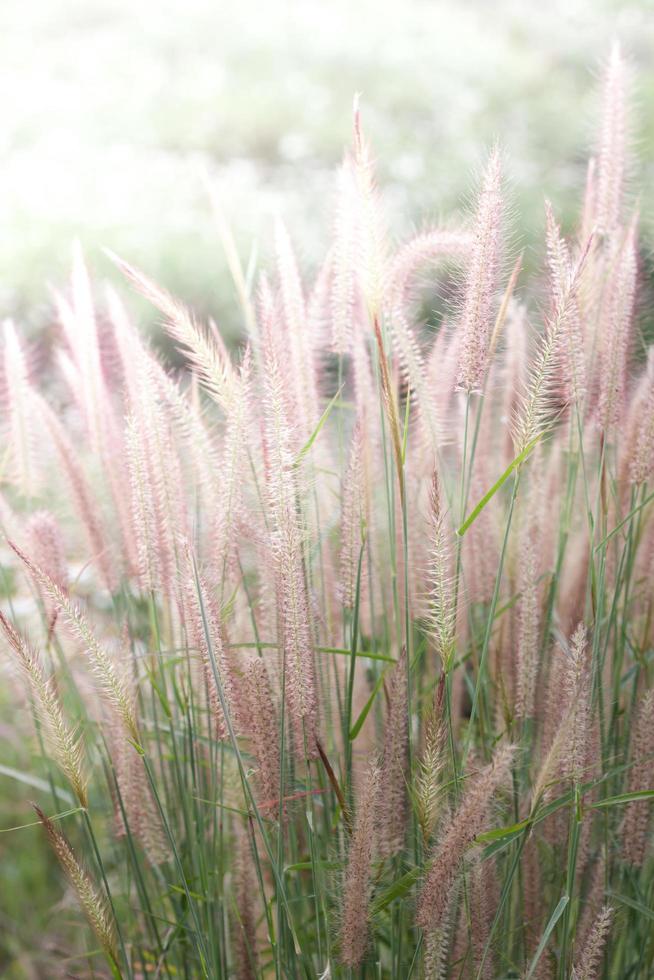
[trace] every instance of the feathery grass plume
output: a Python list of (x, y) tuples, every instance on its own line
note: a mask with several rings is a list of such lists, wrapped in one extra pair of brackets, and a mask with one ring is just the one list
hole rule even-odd
[[(460, 963), (464, 956), (468, 941), (468, 930), (467, 923), (463, 923), (463, 928), (455, 928), (457, 924), (457, 913), (466, 911), (461, 907), (460, 899), (461, 889), (457, 882), (447, 897), (447, 908), (437, 928), (425, 932), (423, 936), (423, 980), (446, 980), (450, 975), (450, 966), (456, 964), (458, 976), (461, 971)], [(463, 948), (459, 950), (459, 943)]]
[[(587, 778), (586, 767), (592, 746), (592, 734), (589, 698), (590, 690), (589, 664), (586, 649), (586, 632), (583, 624), (578, 624), (567, 650), (561, 644), (555, 649), (550, 668), (546, 710), (541, 738), (547, 750), (533, 785), (531, 797), (531, 812), (546, 804), (556, 792), (566, 791), (562, 783), (571, 780), (578, 784)], [(543, 835), (551, 847), (559, 847), (566, 838), (569, 815), (561, 808), (547, 816), (543, 824)], [(586, 834), (585, 826), (590, 827), (590, 816), (582, 829), (582, 834)]]
[(519, 409), (520, 392), (524, 390), (527, 378), (528, 330), (527, 306), (513, 298), (509, 303), (505, 323), (505, 348), (503, 360), (502, 391), (502, 399), (500, 420), (504, 431), (502, 448), (504, 460), (507, 466), (514, 457), (514, 447), (510, 423)]
[(37, 510), (32, 513), (28, 519), (25, 526), (26, 535), (31, 547), (31, 551), (37, 562), (62, 589), (66, 589), (68, 582), (68, 572), (63, 540), (59, 524), (53, 514), (46, 510)]
[(309, 332), (305, 299), (296, 260), (288, 233), (282, 221), (278, 219), (275, 230), (275, 240), (284, 341), (284, 352), (289, 364), (287, 383), (293, 391), (296, 410), (296, 425), (302, 444), (310, 437), (319, 418), (319, 399), (313, 351), (313, 340)]
[(424, 265), (453, 260), (459, 262), (468, 257), (471, 250), (473, 239), (467, 231), (435, 227), (427, 229), (417, 234), (399, 247), (392, 260), (388, 274), (390, 284), (388, 291), (388, 308), (391, 315), (396, 310), (406, 309), (410, 297), (412, 281), (416, 274)]
[(254, 900), (257, 890), (256, 876), (254, 872), (252, 855), (247, 830), (239, 826), (236, 835), (234, 870), (234, 897), (237, 913), (233, 937), (236, 959), (236, 980), (256, 980), (260, 974), (257, 950), (257, 915)]
[(517, 455), (521, 454), (545, 431), (551, 420), (553, 405), (556, 401), (563, 344), (570, 316), (574, 313), (575, 296), (580, 276), (593, 241), (589, 239), (562, 293), (556, 302), (552, 316), (546, 321), (545, 328), (530, 370), (528, 382), (520, 400), (521, 404), (513, 420), (514, 440)]
[(301, 751), (305, 743), (310, 756), (315, 752), (316, 716), (316, 698), (312, 624), (304, 568), (304, 532), (298, 512), (299, 495), (293, 447), (295, 443), (293, 431), (287, 416), (284, 398), (284, 374), (278, 361), (269, 323), (264, 323), (262, 328), (265, 404), (264, 431), (265, 435), (267, 504), (270, 517), (269, 538), (270, 550), (273, 557), (276, 588), (279, 638), (286, 675), (285, 689), (297, 742), (296, 748)]
[(597, 161), (594, 157), (590, 157), (587, 164), (582, 208), (578, 232), (578, 242), (586, 242), (595, 229), (596, 198), (597, 182)]
[(591, 872), (585, 900), (579, 914), (575, 929), (575, 945), (577, 949), (584, 949), (590, 937), (597, 917), (605, 902), (607, 874), (607, 865), (606, 852), (602, 851), (597, 859)]
[[(546, 707), (541, 726), (541, 741), (543, 748), (537, 775), (533, 782), (530, 805), (530, 811), (548, 802), (553, 794), (553, 789), (561, 780), (566, 764), (566, 757), (572, 737), (574, 714), (566, 700), (561, 698), (560, 688), (563, 671), (563, 654), (560, 648), (556, 652), (560, 655), (554, 660), (550, 670)], [(553, 815), (551, 819), (563, 816), (559, 813)]]
[(117, 835), (120, 839), (128, 833), (140, 841), (151, 865), (157, 865), (168, 859), (170, 851), (169, 845), (141, 756), (125, 739), (123, 730), (121, 725), (112, 720), (108, 726), (108, 745), (113, 766), (120, 799), (116, 798), (114, 805)]
[(379, 821), (379, 853), (382, 858), (390, 857), (402, 849), (406, 828), (407, 795), (406, 791), (408, 738), (407, 689), (407, 652), (404, 646), (396, 665), (392, 670), (388, 684), (388, 706), (384, 731), (384, 745), (379, 777), (378, 817)]
[(415, 399), (419, 415), (422, 431), (427, 435), (428, 449), (432, 456), (436, 453), (444, 441), (444, 437), (438, 416), (431, 387), (428, 382), (424, 359), (413, 330), (408, 319), (400, 308), (396, 308), (391, 316), (392, 338), (409, 390)]
[(148, 491), (147, 478), (147, 466), (142, 439), (137, 421), (129, 415), (126, 419), (125, 438), (125, 450), (130, 484), (132, 511), (132, 526), (136, 544), (138, 577), (143, 592), (154, 592), (161, 578), (158, 553), (154, 543), (156, 539), (156, 522), (152, 497)]
[(472, 944), (472, 975), (483, 980), (492, 980), (497, 975), (494, 969), (491, 951), (484, 957), (486, 946), (490, 937), (492, 924), (499, 898), (499, 891), (495, 868), (492, 859), (477, 861), (470, 877), (470, 929)]
[(601, 960), (613, 917), (613, 909), (606, 905), (597, 916), (592, 931), (579, 960), (574, 964), (570, 980), (596, 980)]
[(38, 805), (32, 805), (45, 831), (48, 840), (59, 862), (76, 893), (82, 909), (106, 956), (111, 965), (118, 968), (118, 958), (115, 925), (105, 900), (88, 874), (78, 861), (68, 841)]
[(185, 501), (182, 489), (183, 483), (179, 457), (174, 440), (173, 424), (162, 396), (152, 359), (136, 348), (128, 385), (128, 402), (129, 412), (125, 436), (128, 469), (132, 486), (132, 520), (133, 532), (138, 542), (140, 578), (153, 590), (160, 590), (167, 596), (182, 601), (177, 593), (177, 573), (181, 559), (177, 541), (188, 533)]
[[(586, 390), (586, 370), (579, 308), (576, 294), (573, 289), (570, 298), (567, 315), (564, 322), (564, 334), (562, 360), (564, 377), (563, 396), (580, 404)], [(561, 235), (560, 228), (555, 219), (551, 203), (546, 200), (546, 246), (554, 311), (566, 303), (566, 295), (571, 287), (573, 275), (573, 266), (567, 244)]]
[[(455, 398), (456, 378), (462, 335), (445, 321), (440, 327), (426, 362), (426, 368), (427, 380), (432, 390), (435, 409), (440, 431), (446, 433), (450, 424), (452, 405)], [(428, 461), (427, 472), (433, 467), (433, 458)]]
[[(495, 497), (483, 510), (470, 528), (466, 533), (463, 544), (463, 576), (467, 604), (490, 602), (492, 596), (501, 547), (504, 515)], [(489, 469), (493, 458), (490, 453), (476, 453), (469, 494), (471, 499), (480, 499), (492, 482), (493, 476)], [(457, 607), (459, 616), (464, 616), (465, 605), (460, 602)]]
[(429, 584), (428, 599), (428, 626), (444, 670), (449, 670), (456, 643), (456, 618), (454, 598), (454, 586), (452, 576), (452, 560), (451, 531), (446, 519), (441, 481), (435, 468), (430, 485), (428, 540), (428, 580)]
[(213, 574), (220, 586), (220, 595), (224, 596), (228, 576), (234, 574), (238, 563), (237, 532), (239, 523), (246, 524), (243, 487), (245, 463), (249, 446), (249, 428), (250, 418), (249, 405), (252, 369), (250, 347), (245, 352), (240, 365), (234, 372), (233, 393), (226, 419), (219, 467), (221, 476), (212, 531), (212, 558)]
[(571, 638), (569, 651), (565, 662), (564, 675), (561, 680), (566, 694), (566, 708), (570, 713), (571, 721), (566, 748), (561, 760), (564, 775), (578, 783), (583, 780), (590, 732), (590, 673), (587, 649), (587, 633), (584, 624), (580, 622)]
[(531, 833), (524, 846), (522, 865), (523, 887), (522, 921), (525, 939), (526, 952), (528, 957), (533, 955), (538, 945), (542, 934), (543, 918), (543, 884), (541, 868), (541, 859), (536, 835)]
[(258, 764), (256, 779), (258, 794), (258, 806), (273, 815), (279, 814), (280, 806), (279, 796), (280, 786), (280, 748), (277, 715), (267, 668), (262, 658), (257, 656), (250, 659), (245, 672), (244, 693), (247, 709), (244, 713), (244, 726), (251, 742), (251, 747)]
[(416, 400), (423, 430), (428, 436), (429, 445), (432, 455), (444, 441), (436, 408), (433, 389), (429, 383), (425, 362), (416, 334), (410, 320), (408, 308), (410, 281), (416, 267), (429, 260), (457, 258), (467, 255), (470, 245), (470, 238), (463, 232), (450, 232), (440, 229), (434, 229), (416, 236), (399, 250), (394, 258), (390, 269), (386, 305), (392, 332), (393, 344), (408, 385)]
[(597, 227), (607, 239), (616, 232), (621, 220), (627, 167), (628, 132), (627, 115), (627, 68), (618, 43), (614, 42), (604, 76), (600, 139), (598, 151), (594, 214)]
[(425, 936), (423, 942), (424, 949), (423, 956), (423, 972), (424, 980), (444, 980), (448, 975), (448, 950), (450, 939), (448, 929), (442, 927), (429, 931)]
[(90, 280), (79, 241), (75, 241), (73, 249), (70, 302), (61, 295), (55, 296), (60, 320), (74, 367), (74, 372), (66, 371), (73, 394), (81, 408), (92, 451), (99, 457), (104, 454), (107, 429), (107, 414), (108, 396), (102, 370), (98, 332)]
[[(216, 454), (204, 430), (198, 411), (139, 339), (117, 300), (110, 294), (110, 312), (125, 384), (125, 425), (120, 440), (125, 458), (125, 473), (133, 493), (125, 495), (130, 513), (125, 515), (131, 547), (128, 564), (131, 571), (137, 571), (143, 588), (153, 590), (159, 588), (169, 596), (173, 595), (179, 560), (177, 539), (187, 533), (186, 506), (182, 489), (189, 480), (197, 481), (199, 500), (195, 499), (195, 515), (199, 520), (198, 507), (207, 499), (213, 505), (215, 480), (211, 470)], [(188, 446), (188, 459), (179, 450), (180, 439)]]
[(112, 380), (103, 363), (103, 353), (90, 280), (80, 245), (76, 241), (73, 251), (70, 300), (57, 293), (55, 297), (67, 347), (57, 350), (58, 364), (82, 417), (94, 459), (100, 464), (102, 476), (107, 481), (109, 510), (118, 520), (120, 534), (114, 550), (130, 564), (130, 543), (129, 510), (124, 490), (126, 476), (120, 421), (116, 414), (116, 402), (110, 389)]
[[(190, 390), (184, 390), (177, 381), (168, 375), (162, 366), (143, 344), (129, 323), (118, 299), (110, 292), (110, 310), (117, 344), (120, 352), (126, 384), (128, 408), (137, 413), (142, 402), (143, 380), (147, 380), (152, 398), (161, 403), (160, 409), (169, 422), (174, 443), (184, 465), (184, 477), (190, 476), (194, 482), (197, 496), (187, 495), (192, 499), (199, 499), (200, 514), (196, 512), (195, 517), (200, 523), (198, 531), (209, 528), (212, 521), (218, 524), (218, 516), (225, 510), (218, 505), (219, 498), (225, 499), (231, 471), (225, 467), (225, 479), (220, 472), (223, 466), (218, 445), (209, 430), (196, 397), (197, 391), (194, 384)], [(137, 433), (131, 435), (131, 457), (139, 444)], [(152, 511), (152, 499), (146, 505)], [(131, 424), (138, 428), (137, 420)], [(154, 523), (150, 534), (154, 535)]]
[(30, 645), (0, 611), (0, 624), (10, 645), (17, 657), (20, 666), (30, 686), (38, 714), (45, 730), (48, 747), (54, 759), (68, 780), (82, 808), (88, 806), (87, 787), (87, 781), (83, 768), (83, 753), (79, 737), (66, 721), (63, 708), (53, 678), (45, 675), (40, 659)]
[(418, 817), (424, 840), (428, 842), (435, 829), (441, 808), (441, 791), (440, 779), (447, 762), (447, 726), (444, 712), (445, 674), (441, 674), (425, 724), (424, 746), (419, 762), (418, 774), (416, 786), (416, 799), (418, 811)]
[(363, 294), (371, 323), (379, 320), (382, 314), (387, 284), (388, 249), (387, 234), (375, 172), (375, 168), (370, 146), (362, 130), (358, 94), (354, 101), (353, 114), (354, 130), (353, 167), (357, 194), (358, 248), (357, 262)]
[(639, 486), (648, 481), (654, 468), (654, 346), (649, 346), (646, 367), (630, 402), (627, 426), (626, 449), (623, 459), (624, 468), (631, 483)]
[(200, 380), (210, 395), (220, 407), (227, 410), (231, 401), (233, 378), (233, 369), (224, 345), (217, 331), (211, 331), (197, 323), (193, 315), (186, 307), (137, 269), (115, 255), (108, 253), (118, 267), (139, 292), (163, 314), (166, 328), (171, 337), (179, 343), (183, 352), (187, 355)]
[(481, 389), (488, 362), (490, 333), (493, 319), (493, 298), (498, 285), (500, 266), (503, 207), (502, 192), (501, 158), (499, 149), (495, 148), (491, 154), (483, 178), (476, 210), (474, 226), (474, 238), (465, 274), (465, 291), (458, 329), (462, 336), (458, 365), (457, 387), (470, 392)]
[(336, 203), (333, 227), (332, 264), (332, 278), (330, 294), (331, 347), (335, 354), (345, 355), (351, 351), (354, 324), (360, 289), (356, 259), (359, 233), (356, 220), (357, 191), (352, 162), (347, 156), (337, 173), (336, 184)]
[(79, 516), (87, 538), (90, 556), (96, 564), (107, 588), (113, 592), (117, 578), (113, 558), (113, 554), (99, 510), (93, 498), (93, 494), (80, 459), (63, 425), (49, 406), (36, 392), (34, 396), (42, 422), (56, 449), (74, 501), (76, 512)]
[(458, 876), (462, 859), (466, 850), (484, 828), (488, 819), (489, 805), (495, 793), (508, 781), (515, 749), (510, 745), (504, 745), (498, 749), (492, 762), (477, 775), (466, 789), (461, 802), (444, 833), (436, 845), (433, 852), (418, 901), (416, 920), (418, 926), (428, 931), (438, 928), (446, 909), (449, 894)]
[(435, 829), (443, 807), (441, 800), (442, 788), (440, 784), (440, 777), (447, 764), (447, 728), (443, 706), (443, 700), (445, 692), (445, 674), (442, 673), (425, 722), (425, 735), (424, 745), (418, 765), (418, 776), (416, 786), (416, 801), (418, 809), (418, 818), (425, 843), (429, 840)]
[(190, 547), (187, 547), (187, 568), (185, 576), (185, 620), (192, 646), (198, 650), (209, 699), (209, 706), (212, 716), (214, 734), (217, 739), (225, 739), (228, 735), (228, 727), (223, 711), (214, 672), (214, 664), (219, 677), (225, 699), (230, 713), (236, 722), (238, 698), (234, 696), (233, 676), (227, 653), (227, 643), (219, 609), (205, 579), (198, 573), (196, 578)]
[[(347, 608), (352, 608), (355, 602), (360, 554), (365, 541), (366, 529), (366, 505), (364, 445), (364, 431), (363, 420), (359, 417), (355, 424), (350, 447), (347, 468), (342, 489), (342, 511), (340, 531), (341, 544), (340, 555), (338, 592), (341, 603)], [(361, 586), (365, 586), (366, 576), (364, 550), (361, 572)]]
[[(60, 527), (54, 515), (45, 510), (34, 511), (27, 521), (25, 527), (26, 538), (29, 544), (28, 549), (38, 563), (62, 589), (66, 589), (68, 585), (68, 572), (63, 540)], [(57, 611), (53, 609), (51, 603), (44, 603), (49, 622), (49, 632), (53, 631), (56, 620)]]
[(68, 595), (43, 569), (38, 566), (13, 542), (9, 540), (8, 544), (25, 565), (37, 584), (42, 588), (48, 599), (60, 609), (72, 633), (82, 645), (98, 680), (102, 692), (109, 703), (116, 711), (124, 724), (127, 735), (135, 742), (139, 741), (133, 694), (129, 681), (117, 664), (113, 663), (107, 651), (100, 645), (90, 624), (80, 608), (72, 601)]
[[(654, 691), (650, 690), (641, 697), (632, 738), (631, 766), (628, 772), (628, 792), (636, 792), (641, 790), (654, 789)], [(630, 864), (639, 867), (644, 863), (650, 842), (649, 835), (652, 808), (650, 799), (627, 803), (620, 831), (620, 836), (624, 858)]]
[(599, 421), (604, 430), (619, 422), (623, 411), (628, 358), (630, 346), (636, 286), (637, 266), (636, 239), (636, 219), (633, 220), (627, 232), (624, 240), (611, 257), (600, 313), (599, 389)]
[(378, 843), (376, 829), (378, 825), (376, 811), (380, 801), (380, 769), (374, 761), (369, 767), (361, 791), (357, 808), (356, 819), (348, 853), (348, 860), (343, 882), (342, 899), (342, 915), (339, 933), (340, 959), (348, 967), (355, 968), (363, 961), (369, 946), (370, 902), (372, 864)]
[(3, 407), (6, 412), (7, 420), (6, 424), (9, 459), (9, 478), (26, 498), (32, 496), (38, 491), (40, 484), (37, 448), (37, 430), (35, 426), (34, 410), (27, 357), (11, 320), (4, 320), (3, 374), (5, 401)]
[(515, 713), (518, 718), (525, 719), (533, 717), (538, 666), (539, 642), (539, 611), (538, 580), (534, 542), (531, 534), (525, 534), (520, 554), (518, 589), (520, 596), (518, 607), (518, 647), (517, 656), (518, 662)]

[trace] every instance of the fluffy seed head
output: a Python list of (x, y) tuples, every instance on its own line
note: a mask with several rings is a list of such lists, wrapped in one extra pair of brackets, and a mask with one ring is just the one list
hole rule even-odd
[(501, 183), (501, 157), (497, 147), (491, 154), (483, 179), (475, 218), (474, 237), (466, 272), (464, 301), (458, 328), (462, 335), (458, 367), (457, 386), (467, 391), (479, 390), (482, 386), (488, 362), (490, 333), (492, 322), (493, 300), (498, 284), (500, 266), (502, 213), (503, 209)]
[(105, 900), (86, 871), (82, 868), (65, 837), (57, 829), (52, 821), (37, 805), (32, 804), (55, 854), (72, 885), (78, 897), (82, 909), (98, 939), (105, 954), (113, 965), (117, 965), (118, 959), (114, 924)]
[(460, 863), (466, 849), (482, 830), (488, 819), (488, 808), (493, 795), (508, 779), (514, 754), (514, 746), (504, 746), (498, 750), (493, 761), (475, 778), (465, 793), (461, 803), (434, 852), (418, 902), (416, 921), (421, 928), (431, 930), (438, 927), (446, 910), (450, 892), (458, 876)]
[(45, 675), (40, 659), (30, 645), (0, 611), (0, 625), (10, 646), (17, 657), (20, 666), (29, 683), (40, 719), (44, 727), (49, 748), (55, 760), (68, 780), (82, 807), (87, 807), (88, 803), (86, 776), (84, 772), (84, 761), (82, 747), (78, 736), (68, 723), (53, 679)]
[(369, 942), (369, 911), (371, 866), (375, 849), (375, 813), (379, 797), (380, 771), (373, 762), (368, 770), (358, 805), (355, 825), (351, 841), (343, 886), (342, 920), (339, 937), (341, 961), (350, 968), (358, 966), (364, 958)]

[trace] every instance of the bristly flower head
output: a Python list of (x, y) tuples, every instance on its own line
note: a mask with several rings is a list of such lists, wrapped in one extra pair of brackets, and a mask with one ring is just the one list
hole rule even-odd
[(43, 827), (55, 854), (77, 894), (82, 909), (98, 939), (103, 950), (112, 966), (117, 969), (118, 958), (114, 923), (105, 900), (78, 861), (69, 843), (56, 827), (53, 822), (37, 805), (33, 804), (34, 809)]
[(598, 158), (595, 204), (595, 218), (598, 231), (608, 238), (615, 232), (621, 221), (627, 163), (628, 128), (627, 121), (627, 67), (618, 43), (614, 42), (605, 73), (602, 112), (602, 124)]
[(403, 648), (397, 663), (393, 669), (388, 686), (388, 705), (382, 763), (380, 771), (379, 820), (379, 849), (381, 857), (388, 857), (402, 849), (406, 827), (406, 773), (408, 742), (407, 683), (407, 648)]
[[(341, 542), (338, 591), (340, 600), (346, 608), (352, 608), (355, 602), (358, 579), (360, 590), (365, 584), (365, 551), (366, 517), (365, 506), (366, 492), (364, 483), (365, 479), (365, 463), (364, 426), (363, 421), (360, 417), (356, 423), (352, 437), (346, 474), (342, 492)], [(358, 571), (361, 563), (361, 575)]]
[(387, 283), (387, 257), (388, 253), (387, 232), (384, 221), (371, 150), (362, 128), (358, 95), (354, 102), (354, 151), (353, 156), (355, 180), (358, 193), (359, 263), (362, 289), (371, 322), (379, 319), (383, 308)]
[(650, 346), (648, 354), (647, 367), (641, 383), (644, 390), (640, 399), (636, 395), (632, 403), (635, 410), (634, 424), (636, 428), (634, 441), (630, 445), (631, 452), (629, 461), (631, 482), (639, 485), (645, 483), (650, 477), (654, 468), (654, 346)]
[(445, 670), (449, 668), (455, 647), (455, 616), (454, 589), (452, 575), (452, 534), (447, 519), (440, 478), (434, 469), (430, 490), (429, 537), (429, 589), (428, 598), (429, 606), (428, 623), (435, 642), (436, 649)]
[(634, 217), (623, 241), (611, 257), (607, 283), (603, 292), (603, 299), (600, 317), (600, 364), (599, 421), (604, 430), (618, 423), (623, 410), (629, 351), (631, 343), (637, 271), (636, 230), (638, 220)]
[(571, 980), (596, 980), (609, 931), (613, 917), (613, 909), (606, 905), (597, 916), (590, 935), (583, 950), (579, 961), (574, 965), (571, 976)]
[(61, 611), (72, 633), (83, 647), (98, 681), (103, 695), (116, 712), (124, 725), (127, 736), (138, 743), (138, 729), (133, 692), (129, 681), (122, 671), (99, 642), (89, 622), (81, 610), (49, 575), (32, 561), (16, 544), (10, 541), (10, 547), (23, 562), (37, 583), (48, 597)]
[(466, 849), (481, 831), (489, 818), (489, 804), (494, 794), (509, 778), (515, 747), (507, 745), (498, 749), (494, 759), (474, 780), (467, 790), (459, 807), (435, 850), (418, 902), (416, 921), (422, 929), (432, 930), (438, 927), (447, 908), (450, 892), (459, 872), (461, 860)]
[(475, 217), (474, 238), (466, 270), (464, 299), (458, 329), (462, 335), (459, 357), (457, 386), (469, 392), (481, 390), (488, 363), (490, 334), (492, 325), (494, 295), (498, 287), (502, 238), (502, 223), (503, 211), (501, 157), (499, 149), (495, 148), (491, 154), (483, 179)]
[(0, 626), (18, 659), (20, 666), (30, 685), (34, 697), (35, 705), (44, 728), (49, 748), (55, 760), (68, 780), (82, 808), (88, 806), (87, 788), (87, 780), (83, 770), (83, 751), (78, 736), (65, 719), (64, 711), (53, 678), (46, 676), (39, 658), (30, 645), (0, 611)]
[(359, 800), (355, 825), (350, 846), (343, 887), (342, 918), (340, 932), (340, 958), (345, 965), (353, 968), (359, 965), (364, 958), (369, 942), (369, 907), (371, 886), (370, 879), (372, 862), (376, 846), (376, 809), (379, 799), (379, 769), (374, 763), (369, 767)]

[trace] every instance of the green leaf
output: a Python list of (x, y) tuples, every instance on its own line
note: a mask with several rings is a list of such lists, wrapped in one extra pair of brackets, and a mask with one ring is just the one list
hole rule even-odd
[(541, 438), (543, 434), (539, 434), (537, 437), (530, 441), (518, 456), (512, 461), (504, 472), (486, 494), (480, 500), (468, 517), (456, 531), (457, 536), (463, 536), (492, 498), (501, 488), (513, 471), (519, 467), (526, 459)]
[(344, 385), (342, 385), (327, 405), (321, 417), (309, 439), (302, 448), (298, 454), (294, 462), (294, 466), (298, 466), (302, 460), (310, 450), (321, 430), (327, 420), (343, 389)]
[(617, 524), (599, 543), (594, 549), (595, 553), (600, 550), (619, 532), (622, 527), (629, 523), (633, 516), (641, 510), (654, 499), (654, 490), (652, 493), (648, 494), (642, 502), (631, 510), (624, 519)]
[(528, 971), (524, 980), (529, 980), (534, 974), (538, 963), (553, 930), (566, 907), (569, 901), (569, 896), (565, 893), (561, 898), (552, 915), (544, 931), (535, 954), (532, 960)]
[[(372, 651), (361, 650), (357, 650), (354, 655), (359, 658), (367, 658), (373, 660), (381, 661), (394, 664), (397, 663), (397, 659), (390, 656), (376, 653)], [(352, 656), (352, 650), (343, 648), (325, 647), (320, 646), (315, 648), (317, 652), (341, 655)]]
[(349, 737), (350, 741), (354, 741), (359, 733), (368, 715), (374, 701), (383, 683), (386, 672), (385, 671), (378, 677), (370, 696), (349, 733)]
[[(266, 642), (248, 642), (246, 643), (230, 643), (228, 647), (236, 649), (258, 649), (262, 650), (277, 649), (279, 644)], [(395, 664), (398, 660), (391, 656), (386, 655), (367, 650), (357, 650), (355, 655), (359, 658), (367, 658), (372, 660)], [(315, 646), (315, 652), (352, 657), (352, 648), (341, 648), (325, 646)]]
[(635, 801), (654, 799), (654, 790), (643, 790), (626, 793), (606, 798), (590, 805), (590, 808), (604, 808), (616, 805), (620, 805)]
[(284, 870), (287, 873), (302, 871), (312, 871), (315, 867), (319, 867), (325, 870), (340, 870), (343, 866), (343, 862), (338, 861), (318, 860), (314, 862), (310, 861), (299, 862), (286, 866)]
[(628, 906), (648, 918), (654, 920), (654, 911), (638, 901), (629, 897), (613, 892), (608, 892), (607, 895)]
[(529, 826), (533, 821), (528, 818), (509, 826), (508, 826), (481, 833), (475, 839), (477, 843), (490, 843), (507, 837), (514, 836)]
[(421, 867), (415, 867), (397, 880), (383, 892), (372, 904), (372, 914), (376, 915), (397, 899), (403, 897), (420, 877), (421, 871)]

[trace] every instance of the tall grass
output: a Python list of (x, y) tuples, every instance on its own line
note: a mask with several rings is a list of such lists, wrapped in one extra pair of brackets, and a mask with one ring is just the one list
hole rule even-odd
[[(638, 236), (629, 191), (627, 68), (616, 48), (605, 73), (603, 120), (576, 232), (566, 240), (547, 204), (543, 277), (530, 289), (508, 244), (502, 153), (494, 148), (466, 223), (426, 229), (396, 248), (386, 227), (372, 153), (355, 108), (354, 141), (338, 175), (333, 242), (310, 288), (301, 274), (287, 229), (275, 228), (276, 262), (251, 289), (224, 222), (221, 226), (248, 339), (230, 354), (213, 324), (205, 324), (144, 274), (116, 258), (131, 284), (155, 304), (189, 368), (178, 377), (166, 369), (134, 328), (118, 295), (96, 296), (77, 250), (70, 288), (57, 297), (53, 374), (43, 377), (13, 324), (4, 326), (3, 566), (10, 599), (0, 619), (7, 665), (17, 665), (15, 728), (37, 746), (33, 775), (5, 766), (2, 776), (30, 784), (16, 847), (32, 834), (28, 796), (61, 867), (67, 903), (52, 910), (46, 975), (191, 978), (332, 977), (648, 977), (654, 972), (654, 867), (650, 813), (654, 789), (653, 609), (654, 583), (654, 363), (637, 328)], [(419, 286), (438, 277), (453, 297), (448, 317), (433, 331), (419, 321)], [(75, 914), (90, 928), (70, 929)]]

